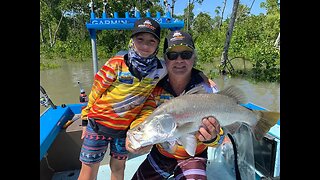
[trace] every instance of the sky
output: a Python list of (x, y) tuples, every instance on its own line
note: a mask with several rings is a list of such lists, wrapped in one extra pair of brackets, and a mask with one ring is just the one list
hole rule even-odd
[[(215, 17), (215, 10), (217, 6), (221, 6), (221, 12), (223, 7), (223, 1), (225, 0), (204, 0), (201, 6), (197, 3), (195, 3), (195, 7), (193, 13), (194, 11), (195, 16), (199, 14), (200, 12), (204, 12), (208, 13), (211, 17)], [(174, 14), (177, 15), (182, 15), (183, 13), (184, 8), (186, 8), (188, 3), (188, 0), (176, 0), (174, 10)], [(260, 8), (260, 4), (261, 2), (265, 2), (265, 0), (255, 0), (254, 4), (251, 10), (251, 14), (257, 15), (261, 13), (265, 14), (266, 12), (265, 8)], [(231, 15), (234, 0), (227, 0), (227, 3), (224, 14), (224, 20), (227, 16), (230, 17)], [(243, 4), (247, 5), (249, 8), (254, 0), (240, 0), (240, 3)], [(167, 0), (168, 4), (172, 4), (172, 0)], [(163, 4), (163, 0), (159, 1)]]

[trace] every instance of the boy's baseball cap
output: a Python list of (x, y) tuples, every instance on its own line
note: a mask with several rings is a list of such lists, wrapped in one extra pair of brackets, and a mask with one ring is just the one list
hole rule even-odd
[(160, 25), (159, 23), (151, 18), (142, 18), (134, 22), (134, 28), (132, 32), (131, 37), (139, 33), (146, 32), (144, 33), (149, 33), (153, 34), (160, 42), (160, 29), (161, 31)]

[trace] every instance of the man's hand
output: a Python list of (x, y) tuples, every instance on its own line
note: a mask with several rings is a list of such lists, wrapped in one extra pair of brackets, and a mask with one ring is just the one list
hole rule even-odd
[(196, 135), (197, 138), (201, 141), (208, 141), (213, 139), (216, 138), (217, 134), (219, 134), (220, 130), (220, 125), (218, 121), (212, 116), (208, 116), (210, 117), (204, 117), (202, 120), (202, 125)]
[(143, 147), (136, 149), (134, 149), (132, 148), (128, 137), (126, 137), (126, 149), (130, 152), (134, 154), (144, 154), (150, 152), (151, 149), (153, 145), (151, 145)]

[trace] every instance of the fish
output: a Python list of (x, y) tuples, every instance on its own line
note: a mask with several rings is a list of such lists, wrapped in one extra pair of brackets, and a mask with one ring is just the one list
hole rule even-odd
[[(201, 126), (203, 117), (214, 116), (218, 121), (225, 132), (232, 134), (239, 128), (242, 123), (246, 123), (252, 131), (253, 135), (257, 140), (261, 140), (271, 127), (275, 125), (280, 118), (280, 112), (267, 111), (263, 110), (252, 110), (241, 105), (247, 103), (246, 97), (243, 92), (237, 87), (232, 85), (216, 93), (206, 93), (203, 86), (197, 86), (189, 91), (175, 98), (169, 100), (163, 103), (154, 110), (142, 123), (127, 131), (127, 136), (132, 148), (135, 149), (154, 144), (161, 144), (169, 150), (177, 143), (183, 146), (189, 155), (194, 156), (196, 151), (197, 141), (195, 135)], [(174, 150), (168, 151), (173, 152)]]

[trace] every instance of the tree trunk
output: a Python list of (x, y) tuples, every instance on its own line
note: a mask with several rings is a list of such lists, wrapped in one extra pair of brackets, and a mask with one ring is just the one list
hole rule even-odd
[(227, 65), (228, 55), (228, 51), (232, 35), (234, 25), (237, 13), (238, 6), (239, 4), (239, 0), (234, 0), (233, 8), (229, 25), (228, 30), (226, 34), (226, 39), (225, 43), (221, 57), (221, 65), (223, 68), (222, 73), (223, 73), (227, 72), (225, 70)]
[(190, 11), (190, 0), (188, 0), (188, 6), (187, 4), (188, 8), (187, 19), (186, 29), (187, 27), (187, 33), (189, 30), (189, 26), (191, 25), (189, 25)]
[(280, 31), (279, 33), (276, 40), (274, 44), (274, 46), (280, 50)]
[(40, 34), (41, 42), (44, 43), (45, 43), (45, 41), (43, 33), (43, 29), (41, 23), (40, 24)]
[(248, 13), (250, 14), (252, 8), (255, 1), (256, 0), (253, 0), (253, 1), (249, 9), (249, 12)]
[(64, 12), (62, 12), (62, 14), (56, 29), (54, 33), (53, 41), (52, 46), (53, 48), (54, 43), (55, 45), (58, 30), (60, 25), (63, 18)]
[(172, 0), (172, 3), (171, 8), (172, 10), (171, 12), (172, 18), (174, 13), (174, 8), (175, 0)]
[(228, 0), (224, 0), (224, 3), (221, 15), (221, 17), (219, 25), (219, 30), (221, 30), (221, 27), (223, 19), (224, 12), (226, 5), (226, 1)]
[(52, 34), (50, 23), (48, 23), (48, 27), (49, 37), (50, 48), (53, 47), (53, 43)]

